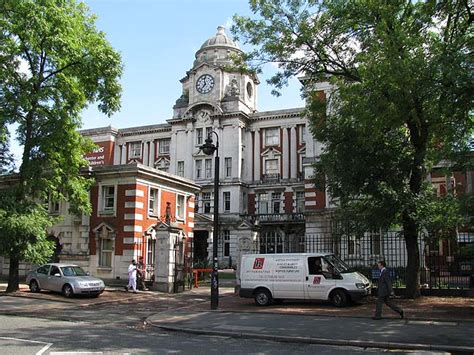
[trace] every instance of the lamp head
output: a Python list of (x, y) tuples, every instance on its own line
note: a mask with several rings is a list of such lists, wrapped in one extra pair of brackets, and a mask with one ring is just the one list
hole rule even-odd
[(213, 143), (211, 137), (209, 137), (205, 140), (205, 144), (204, 144), (200, 147), (204, 154), (208, 155), (212, 155), (217, 148)]

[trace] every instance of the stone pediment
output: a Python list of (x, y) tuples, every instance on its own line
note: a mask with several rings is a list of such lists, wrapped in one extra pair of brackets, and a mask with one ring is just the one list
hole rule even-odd
[(253, 224), (250, 222), (246, 220), (243, 220), (237, 227), (237, 229), (244, 230), (252, 229), (253, 228)]
[(194, 222), (201, 223), (206, 223), (213, 222), (213, 218), (207, 215), (199, 213), (195, 213), (194, 218)]
[(282, 153), (275, 147), (269, 147), (261, 153), (261, 156), (264, 156), (270, 159), (274, 158), (278, 156), (281, 156)]
[(114, 227), (109, 224), (105, 222), (101, 222), (98, 226), (93, 229), (93, 232), (96, 233), (99, 231), (104, 229), (104, 228), (110, 232), (114, 232), (114, 234), (116, 230), (115, 227)]

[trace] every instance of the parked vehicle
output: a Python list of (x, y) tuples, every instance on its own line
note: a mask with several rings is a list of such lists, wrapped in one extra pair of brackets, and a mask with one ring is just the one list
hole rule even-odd
[(42, 289), (53, 291), (60, 292), (66, 297), (70, 297), (74, 295), (87, 294), (97, 297), (104, 291), (105, 287), (103, 280), (88, 275), (80, 266), (70, 264), (54, 263), (43, 265), (34, 270), (30, 271), (27, 276), (26, 281), (29, 286), (31, 292), (38, 292)]
[(336, 307), (343, 307), (350, 301), (358, 301), (370, 293), (370, 281), (364, 276), (357, 272), (352, 272), (347, 264), (333, 254), (307, 253), (303, 254), (256, 254), (242, 255), (240, 271), (240, 289), (239, 293), (240, 297), (254, 298), (257, 305), (263, 306), (286, 299), (325, 300), (330, 300)]

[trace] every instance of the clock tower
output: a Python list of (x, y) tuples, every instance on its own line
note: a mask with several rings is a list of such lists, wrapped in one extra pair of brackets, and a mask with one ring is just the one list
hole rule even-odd
[(183, 86), (183, 93), (174, 106), (173, 120), (188, 119), (207, 120), (209, 115), (236, 112), (242, 112), (248, 114), (256, 111), (258, 78), (254, 75), (244, 74), (232, 69), (232, 56), (243, 54), (236, 43), (226, 35), (224, 27), (219, 26), (215, 35), (204, 42), (196, 53), (192, 69), (187, 72), (185, 77), (180, 80)]

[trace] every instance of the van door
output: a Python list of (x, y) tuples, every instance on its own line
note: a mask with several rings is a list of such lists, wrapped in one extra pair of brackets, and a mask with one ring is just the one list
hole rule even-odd
[(326, 261), (321, 257), (307, 257), (306, 265), (305, 268), (306, 272), (305, 283), (305, 299), (322, 300), (327, 300), (329, 291), (335, 286), (335, 280), (332, 274), (329, 269)]
[(284, 254), (274, 256), (273, 294), (273, 298), (278, 299), (305, 299), (304, 286), (303, 284), (305, 271), (304, 259), (300, 256), (286, 256)]

